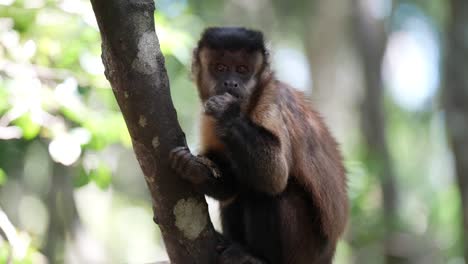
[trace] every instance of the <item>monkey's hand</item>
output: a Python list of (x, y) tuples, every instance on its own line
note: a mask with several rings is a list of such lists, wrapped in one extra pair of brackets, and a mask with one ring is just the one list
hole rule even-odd
[(222, 119), (229, 119), (237, 116), (240, 112), (240, 100), (228, 93), (223, 93), (225, 94), (213, 96), (207, 100), (204, 106), (205, 113), (219, 120)]
[(217, 178), (220, 177), (220, 173), (216, 165), (210, 160), (204, 157), (200, 156), (195, 156), (191, 154), (190, 150), (186, 147), (175, 147), (170, 153), (170, 165), (180, 177), (189, 181), (194, 184), (200, 184), (202, 183), (211, 177)]
[(222, 264), (264, 264), (267, 263), (257, 258), (252, 256), (248, 253), (240, 245), (233, 243), (223, 250), (219, 258), (219, 263)]

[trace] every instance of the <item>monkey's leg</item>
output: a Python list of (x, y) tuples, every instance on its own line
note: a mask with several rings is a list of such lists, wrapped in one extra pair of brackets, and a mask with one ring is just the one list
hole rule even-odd
[(227, 201), (222, 201), (220, 204), (220, 214), (222, 229), (223, 234), (229, 241), (241, 244), (245, 244), (245, 233), (244, 210), (244, 204), (242, 200), (238, 197), (234, 197)]
[(238, 244), (233, 243), (235, 244), (232, 244), (224, 250), (221, 254), (219, 261), (220, 264), (266, 264), (268, 263), (264, 261), (249, 254), (243, 247)]
[(213, 160), (203, 156), (195, 156), (191, 154), (189, 149), (185, 147), (178, 147), (171, 151), (170, 156), (171, 166), (179, 176), (191, 182), (197, 190), (216, 199), (221, 200), (227, 199), (231, 197), (235, 194), (235, 185), (232, 181), (233, 177), (225, 164), (220, 162), (216, 163)]

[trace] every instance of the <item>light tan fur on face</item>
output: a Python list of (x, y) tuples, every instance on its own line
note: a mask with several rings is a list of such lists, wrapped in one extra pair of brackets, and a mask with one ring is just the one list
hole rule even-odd
[[(216, 56), (219, 56), (217, 51), (206, 48), (202, 48), (194, 50), (194, 57), (192, 65), (192, 73), (197, 85), (197, 86), (202, 103), (215, 94), (215, 90), (214, 90), (216, 83), (210, 72), (209, 67), (216, 59), (221, 60)], [(246, 88), (250, 95), (254, 90), (258, 83), (259, 74), (263, 69), (265, 61), (263, 54), (256, 52), (252, 54), (247, 54), (243, 51), (237, 51), (233, 52), (225, 51), (225, 58), (229, 58), (227, 62), (235, 63), (245, 62), (245, 64), (253, 65), (253, 78), (246, 83)]]
[(258, 53), (253, 54), (255, 62), (254, 67), (254, 74), (257, 75), (263, 70), (265, 63), (266, 63), (265, 58), (263, 54), (256, 52)]
[(214, 92), (215, 83), (209, 71), (210, 59), (210, 50), (204, 48), (198, 53), (199, 59), (199, 65), (197, 65), (198, 69), (197, 84), (199, 92), (202, 102), (203, 102), (209, 98), (214, 95), (215, 91)]
[(249, 94), (252, 94), (255, 90), (259, 84), (260, 75), (264, 67), (265, 59), (263, 55), (257, 52), (252, 55), (252, 60), (254, 60), (254, 71), (253, 75), (254, 77), (247, 83), (246, 84), (246, 88), (249, 92)]

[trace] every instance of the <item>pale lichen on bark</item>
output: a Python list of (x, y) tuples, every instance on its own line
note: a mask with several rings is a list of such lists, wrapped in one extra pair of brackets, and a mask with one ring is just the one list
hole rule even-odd
[(141, 115), (140, 114), (139, 120), (138, 122), (140, 126), (144, 128), (144, 126), (145, 128), (147, 124), (147, 120), (145, 116)]
[(152, 139), (152, 145), (155, 150), (158, 149), (159, 145), (160, 145), (159, 138), (160, 137), (156, 136)]
[(155, 73), (158, 67), (157, 60), (158, 40), (154, 32), (145, 32), (140, 38), (138, 42), (138, 50), (136, 58), (132, 61), (132, 68), (139, 72), (143, 74), (150, 74)]
[(203, 231), (207, 224), (207, 216), (203, 203), (198, 201), (192, 197), (187, 199), (182, 199), (177, 202), (174, 208), (173, 212), (176, 220), (175, 224), (179, 230), (183, 233), (186, 238), (193, 240), (197, 238), (199, 234)]

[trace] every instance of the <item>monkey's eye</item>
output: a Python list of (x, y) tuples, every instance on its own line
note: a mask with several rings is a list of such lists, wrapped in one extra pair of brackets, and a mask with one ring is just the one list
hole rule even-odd
[(246, 74), (248, 72), (248, 68), (246, 66), (240, 65), (242, 66), (237, 66), (236, 71), (240, 74)]
[(216, 66), (216, 70), (219, 72), (223, 72), (227, 70), (227, 66), (223, 64), (217, 64)]

